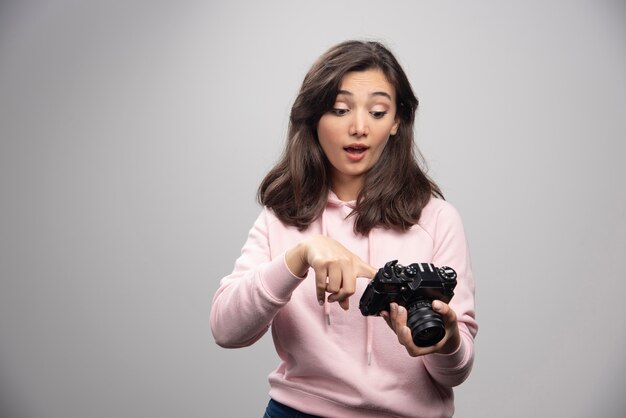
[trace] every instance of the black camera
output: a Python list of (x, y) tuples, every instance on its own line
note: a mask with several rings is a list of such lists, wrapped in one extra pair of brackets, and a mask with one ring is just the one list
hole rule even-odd
[(360, 300), (359, 309), (364, 316), (377, 315), (384, 310), (389, 311), (389, 304), (395, 302), (407, 309), (407, 326), (411, 329), (413, 341), (417, 346), (424, 347), (435, 345), (445, 336), (445, 329), (443, 321), (440, 315), (432, 310), (432, 301), (436, 299), (448, 303), (453, 296), (457, 275), (454, 269), (447, 267), (437, 267), (429, 263), (414, 263), (404, 267), (395, 260), (386, 263), (377, 273), (367, 286)]

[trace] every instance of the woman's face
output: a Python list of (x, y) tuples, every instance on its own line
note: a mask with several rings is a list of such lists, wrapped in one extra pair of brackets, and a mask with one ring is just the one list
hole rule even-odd
[(394, 88), (387, 80), (383, 72), (376, 68), (363, 71), (349, 72), (343, 78), (333, 108), (322, 116), (317, 125), (317, 132), (320, 144), (332, 167), (331, 171), (333, 191), (343, 200), (355, 200), (362, 187), (365, 174), (379, 159), (390, 135), (395, 135), (398, 129), (398, 121), (396, 117), (396, 93)]

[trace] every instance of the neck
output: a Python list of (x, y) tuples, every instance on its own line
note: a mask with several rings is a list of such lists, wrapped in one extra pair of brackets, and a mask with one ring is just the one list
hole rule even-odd
[(347, 178), (337, 179), (337, 178), (333, 180), (332, 189), (333, 191), (341, 201), (347, 202), (356, 200), (363, 186), (363, 180), (360, 178), (345, 179)]

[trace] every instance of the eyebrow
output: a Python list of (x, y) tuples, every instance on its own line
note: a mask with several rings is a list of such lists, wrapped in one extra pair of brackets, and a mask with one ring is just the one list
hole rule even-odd
[[(390, 100), (392, 100), (391, 96), (387, 92), (381, 91), (375, 91), (370, 94), (370, 96), (381, 96), (386, 97)], [(353, 93), (349, 91), (345, 90), (339, 90), (336, 95), (342, 95), (353, 96)]]

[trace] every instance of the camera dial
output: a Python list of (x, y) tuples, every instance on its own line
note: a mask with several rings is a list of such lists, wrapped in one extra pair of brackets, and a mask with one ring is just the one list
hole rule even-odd
[(412, 278), (416, 276), (418, 272), (417, 273), (417, 269), (412, 265), (410, 265), (406, 267), (404, 272), (407, 277)]
[(448, 281), (455, 281), (457, 277), (455, 270), (450, 267), (446, 266), (438, 268), (438, 274), (443, 280)]

